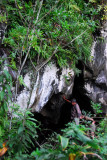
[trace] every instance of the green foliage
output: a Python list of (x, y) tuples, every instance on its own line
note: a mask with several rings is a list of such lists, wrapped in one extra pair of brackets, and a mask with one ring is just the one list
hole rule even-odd
[[(27, 157), (27, 153), (31, 147), (32, 146), (34, 146), (34, 144), (38, 136), (37, 135), (37, 131), (36, 131), (38, 127), (37, 122), (34, 118), (30, 118), (33, 116), (31, 112), (29, 110), (23, 111), (19, 111), (19, 107), (16, 106), (12, 107), (10, 105), (9, 110), (10, 118), (6, 116), (7, 117), (2, 118), (2, 116), (0, 116), (0, 125), (1, 123), (0, 131), (0, 135), (1, 143), (2, 143), (7, 140), (8, 152), (8, 158), (10, 158), (11, 159), (14, 155), (14, 157), (18, 157), (25, 156), (22, 154), (26, 154)], [(4, 125), (1, 124), (5, 123), (4, 124)]]
[[(72, 63), (72, 68), (77, 63), (79, 59), (85, 60), (89, 57), (92, 41), (92, 33), (98, 25), (98, 20), (94, 17), (99, 14), (98, 5), (100, 4), (96, 2), (96, 8), (90, 0), (87, 4), (84, 0), (81, 1), (77, 0), (63, 0), (57, 1), (52, 0), (52, 1), (48, 0), (44, 1), (42, 5), (40, 1), (37, 1), (37, 4), (35, 5), (34, 1), (29, 1), (28, 3), (22, 0), (11, 0), (2, 2), (4, 6), (6, 5), (8, 24), (8, 31), (5, 39), (4, 40), (4, 44), (10, 46), (12, 50), (11, 57), (15, 58), (17, 57), (21, 58), (27, 54), (30, 46), (30, 54), (32, 59), (37, 58), (39, 54), (39, 60), (47, 59), (52, 56), (52, 55), (57, 45), (58, 47), (56, 54), (55, 53), (56, 60), (60, 67), (65, 66)], [(41, 65), (41, 60), (39, 63), (35, 63)], [(33, 56), (31, 55), (33, 50)]]
[(105, 5), (104, 8), (104, 14), (102, 18), (102, 20), (106, 21), (107, 19), (107, 5)]
[(107, 136), (107, 127), (106, 126), (107, 122), (107, 118), (105, 117), (99, 124), (97, 128), (96, 133), (98, 137), (97, 136), (97, 141), (100, 145), (100, 153), (102, 156), (103, 158), (104, 156), (104, 160), (106, 160), (107, 154), (107, 140), (106, 142)]
[(96, 114), (102, 113), (102, 109), (100, 108), (102, 108), (101, 105), (102, 104), (91, 102), (91, 105), (94, 110)]
[(19, 154), (19, 155), (23, 153), (26, 153), (27, 152), (30, 147), (31, 149), (31, 144), (33, 147), (34, 143), (32, 142), (38, 138), (36, 129), (38, 128), (37, 123), (37, 121), (33, 118), (31, 118), (32, 114), (29, 110), (25, 110), (27, 111), (20, 111), (14, 112), (14, 116), (12, 120), (11, 129), (9, 133), (8, 134), (8, 140), (9, 138), (7, 145), (9, 146), (10, 150), (11, 151), (7, 153), (11, 156), (13, 155), (13, 153), (17, 155)]
[[(73, 123), (68, 123), (68, 124), (65, 129), (62, 130), (62, 135), (54, 134), (51, 138), (50, 137), (46, 143), (40, 146), (42, 148), (38, 149), (38, 148), (29, 155), (28, 153), (30, 148), (35, 145), (33, 144), (34, 138), (36, 142), (38, 136), (37, 133), (37, 129), (38, 127), (37, 122), (33, 117), (32, 119), (32, 114), (28, 109), (24, 110), (20, 110), (18, 105), (14, 104), (10, 107), (9, 102), (11, 102), (11, 92), (12, 80), (10, 74), (5, 70), (0, 77), (1, 87), (1, 91), (5, 91), (0, 93), (1, 97), (0, 101), (1, 105), (0, 112), (0, 145), (2, 149), (2, 145), (6, 140), (6, 145), (8, 146), (8, 150), (7, 155), (4, 155), (4, 159), (9, 159), (7, 160), (16, 159), (16, 160), (23, 159), (34, 159), (43, 160), (41, 159), (48, 160), (64, 160), (68, 159), (69, 156), (76, 156), (77, 160), (83, 156), (84, 155), (88, 156), (86, 157), (91, 157), (93, 154), (101, 156), (104, 160), (106, 160), (107, 145), (105, 139), (107, 135), (107, 131), (105, 126), (107, 120), (105, 119), (101, 122), (97, 128), (96, 133), (95, 133), (97, 138), (92, 139), (87, 136), (87, 131), (89, 131), (90, 130), (88, 122), (87, 124), (88, 128), (87, 128), (83, 125), (78, 126)], [(5, 109), (3, 104), (5, 104), (6, 102), (6, 109)], [(8, 92), (7, 96), (5, 96), (5, 92)], [(7, 88), (7, 84), (9, 85)]]
[(0, 18), (0, 22), (2, 23), (3, 22), (7, 23), (6, 18), (6, 12), (3, 16), (1, 13)]
[[(91, 155), (94, 155), (94, 153), (98, 155), (98, 154), (102, 156), (103, 156), (104, 160), (106, 156), (104, 152), (102, 154), (102, 147), (99, 145), (101, 141), (102, 144), (103, 142), (100, 136), (99, 139), (99, 140), (95, 138), (94, 140), (92, 139), (91, 139), (85, 135), (87, 130), (83, 125), (78, 126), (72, 123), (68, 123), (68, 124), (64, 130), (63, 128), (63, 136), (61, 136), (57, 135), (54, 139), (53, 141), (55, 141), (54, 146), (52, 143), (52, 145), (50, 144), (42, 146), (40, 150), (38, 149), (35, 150), (37, 151), (33, 151), (31, 155), (33, 157), (35, 157), (35, 159), (42, 160), (42, 159), (47, 160), (64, 160), (68, 159), (70, 155), (75, 155), (76, 159), (81, 159), (82, 156), (86, 154), (86, 155), (92, 159), (93, 159)], [(93, 157), (96, 159), (98, 158)], [(59, 141), (58, 139), (59, 137)]]
[(26, 86), (23, 79), (22, 75), (21, 74), (18, 78), (20, 85), (22, 85)]
[(69, 139), (62, 136), (59, 136), (60, 143), (63, 151), (65, 150), (68, 145)]
[(98, 149), (98, 146), (95, 141), (91, 139), (84, 135), (84, 131), (87, 130), (84, 126), (78, 126), (80, 127), (73, 125), (75, 124), (70, 124), (69, 122), (68, 126), (69, 127), (65, 129), (64, 132), (66, 137), (68, 137), (72, 136), (72, 138), (76, 138), (75, 139), (80, 141), (84, 143), (82, 144), (87, 144), (93, 148)]
[(12, 95), (11, 90), (12, 84), (12, 80), (11, 76), (7, 70), (5, 70), (1, 72), (0, 79), (0, 106), (3, 106), (1, 107), (0, 108), (1, 114), (3, 115), (8, 108), (7, 107), (9, 102), (10, 102)]
[[(33, 114), (28, 109), (24, 110), (20, 110), (18, 105), (14, 104), (12, 105), (11, 99), (12, 97), (11, 89), (12, 85), (12, 79), (8, 71), (6, 70), (5, 70), (1, 72), (0, 79), (0, 145), (2, 149), (2, 145), (5, 141), (8, 148), (8, 156), (7, 156), (9, 160), (13, 157), (17, 159), (20, 159), (22, 156), (24, 160), (24, 157), (30, 157), (25, 153), (27, 153), (29, 148), (32, 148), (30, 147), (35, 145), (34, 144), (38, 136), (37, 135), (38, 122), (33, 118)], [(20, 81), (24, 82), (21, 80), (20, 80)]]

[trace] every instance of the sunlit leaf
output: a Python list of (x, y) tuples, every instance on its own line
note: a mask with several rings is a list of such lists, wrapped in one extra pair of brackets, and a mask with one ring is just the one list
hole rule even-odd
[(65, 150), (68, 145), (69, 139), (62, 136), (59, 136), (59, 137), (63, 151)]
[(70, 153), (69, 156), (69, 160), (75, 160), (76, 156), (76, 154), (72, 153)]
[(18, 130), (18, 134), (21, 134), (19, 133), (23, 132), (24, 128), (23, 126), (20, 126)]
[(3, 148), (0, 148), (0, 158), (2, 156), (7, 152), (8, 148), (6, 145), (6, 143), (3, 143)]

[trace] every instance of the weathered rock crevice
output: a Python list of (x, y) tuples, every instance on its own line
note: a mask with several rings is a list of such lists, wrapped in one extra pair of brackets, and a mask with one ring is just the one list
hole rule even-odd
[[(77, 64), (77, 68), (82, 72), (78, 75), (76, 77), (75, 75), (74, 86), (72, 94), (72, 97), (76, 99), (81, 109), (82, 110), (89, 111), (93, 112), (93, 110), (91, 106), (91, 99), (87, 96), (87, 92), (85, 88), (84, 87), (85, 82), (84, 77), (84, 65), (85, 65), (82, 61), (78, 61), (80, 62)], [(89, 76), (90, 76), (91, 79), (91, 72)]]
[[(91, 61), (89, 62), (87, 62), (84, 72), (84, 77), (85, 83), (84, 88), (86, 89), (87, 93), (86, 93), (89, 98), (96, 103), (101, 103), (102, 109), (103, 109), (103, 113), (107, 113), (107, 23), (105, 23), (101, 31), (101, 35), (100, 39), (102, 40), (97, 39), (99, 40), (94, 41), (92, 48), (91, 55)], [(91, 71), (91, 74), (87, 69), (88, 67)], [(89, 75), (91, 75), (91, 79), (90, 77)], [(88, 78), (88, 82), (87, 80)]]

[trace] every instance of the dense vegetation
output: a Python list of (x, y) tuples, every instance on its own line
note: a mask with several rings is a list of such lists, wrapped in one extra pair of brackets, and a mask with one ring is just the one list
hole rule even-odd
[[(90, 0), (88, 3), (84, 0), (78, 1), (80, 0), (61, 0), (57, 1), (53, 0), (37, 1), (24, 1), (16, 0), (18, 1), (13, 0), (3, 1), (5, 7), (6, 4), (6, 13), (4, 13), (4, 22), (8, 23), (8, 28), (6, 36), (3, 43), (7, 46), (11, 48), (11, 55), (10, 53), (12, 68), (17, 69), (15, 65), (16, 59), (20, 66), (20, 73), (22, 69), (25, 62), (27, 58), (31, 59), (37, 70), (38, 70), (48, 62), (52, 58), (56, 60), (60, 67), (69, 65), (74, 67), (78, 60), (82, 59), (84, 61), (89, 58), (92, 41), (92, 34), (99, 25), (99, 21), (97, 17), (101, 8), (100, 2), (94, 3), (95, 1)], [(25, 58), (22, 62), (23, 56)]]
[[(93, 39), (93, 34), (98, 27), (99, 29), (100, 21), (98, 18), (104, 7), (100, 0), (39, 0), (35, 1), (13, 0), (2, 0), (1, 3), (2, 14), (0, 16), (0, 23), (7, 23), (7, 30), (4, 39), (2, 43), (3, 47), (8, 48), (9, 53), (6, 58), (9, 59), (9, 66), (18, 73), (15, 82), (12, 81), (12, 77), (7, 70), (2, 70), (0, 77), (0, 149), (0, 156), (2, 159), (9, 160), (13, 159), (14, 160), (34, 159), (41, 160), (45, 159), (56, 160), (60, 159), (62, 160), (66, 160), (69, 158), (71, 160), (78, 159), (82, 159), (88, 157), (92, 160), (93, 159), (106, 159), (106, 143), (104, 140), (106, 136), (105, 125), (105, 120), (101, 121), (100, 127), (97, 127), (96, 134), (96, 138), (93, 140), (87, 136), (87, 132), (90, 128), (86, 128), (84, 125), (76, 126), (75, 124), (69, 123), (66, 127), (62, 132), (62, 135), (54, 134), (46, 143), (42, 145), (38, 144), (38, 139), (37, 130), (41, 128), (39, 128), (39, 123), (32, 117), (32, 113), (27, 109), (24, 111), (20, 111), (20, 107), (15, 104), (11, 103), (12, 99), (12, 95), (11, 88), (13, 84), (16, 88), (15, 99), (17, 98), (17, 90), (18, 82), (23, 83), (23, 79), (21, 75), (23, 71), (24, 66), (27, 61), (31, 62), (31, 64), (36, 71), (37, 72), (46, 64), (51, 60), (57, 63), (61, 67), (69, 66), (68, 65), (78, 72), (75, 66), (79, 59), (85, 62), (89, 57), (92, 43)], [(5, 58), (0, 58), (0, 68), (3, 69)], [(30, 150), (33, 145), (38, 146), (31, 154)], [(102, 16), (103, 20), (106, 17)]]

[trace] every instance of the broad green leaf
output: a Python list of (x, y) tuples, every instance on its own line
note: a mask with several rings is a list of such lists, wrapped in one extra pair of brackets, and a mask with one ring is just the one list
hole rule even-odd
[(75, 134), (73, 130), (68, 130), (70, 131), (66, 132), (66, 135), (69, 136), (73, 136), (73, 138)]
[(3, 100), (4, 96), (4, 91), (2, 91), (0, 92), (0, 96), (1, 102)]
[(19, 5), (18, 4), (19, 9), (23, 9), (23, 7)]
[(85, 143), (96, 149), (98, 149), (99, 148), (95, 141), (91, 139), (84, 135), (83, 134), (82, 132), (78, 132), (77, 135), (77, 136), (81, 142), (82, 141), (84, 143)]
[(68, 145), (69, 139), (62, 136), (59, 136), (59, 137), (63, 151), (65, 150)]
[(24, 128), (23, 126), (20, 126), (18, 130), (18, 134), (21, 134), (19, 133), (23, 132)]
[(87, 141), (87, 144), (91, 146), (93, 148), (98, 149), (99, 147), (97, 143), (93, 140), (89, 140), (91, 141)]
[(60, 154), (62, 153), (58, 154), (57, 158), (58, 156), (58, 159), (65, 158), (67, 156), (64, 154)]
[(9, 79), (10, 75), (8, 71), (6, 70), (4, 70), (4, 72), (6, 76), (7, 79)]

